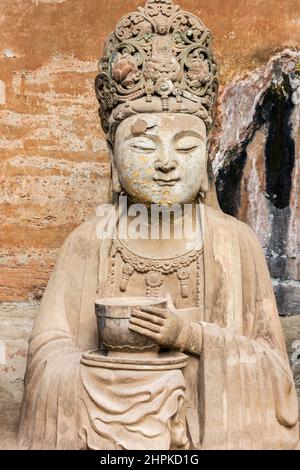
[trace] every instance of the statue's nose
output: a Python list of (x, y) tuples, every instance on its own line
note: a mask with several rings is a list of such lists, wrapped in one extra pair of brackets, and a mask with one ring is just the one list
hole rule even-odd
[(168, 173), (171, 171), (176, 169), (177, 167), (177, 162), (171, 159), (163, 159), (165, 160), (160, 160), (156, 163), (155, 168), (158, 171), (160, 171), (164, 173)]

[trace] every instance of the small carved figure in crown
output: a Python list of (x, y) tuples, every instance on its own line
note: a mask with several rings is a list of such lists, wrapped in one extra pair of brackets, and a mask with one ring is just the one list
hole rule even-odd
[(176, 80), (180, 72), (180, 66), (176, 58), (173, 54), (172, 49), (172, 43), (170, 39), (171, 38), (158, 36), (153, 39), (152, 52), (152, 56), (150, 60), (146, 64), (144, 73), (147, 78), (157, 79), (162, 74), (167, 75), (169, 79)]

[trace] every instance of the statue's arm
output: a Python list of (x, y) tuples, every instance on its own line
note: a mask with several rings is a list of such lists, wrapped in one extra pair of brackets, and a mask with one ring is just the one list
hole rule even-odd
[[(241, 319), (236, 337), (243, 337), (245, 342), (247, 340), (255, 342), (267, 352), (272, 352), (283, 358), (288, 369), (288, 364), (285, 343), (271, 280), (265, 257), (259, 242), (254, 232), (246, 225), (236, 221), (240, 239), (242, 290), (243, 305), (242, 312), (237, 312)], [(204, 330), (205, 323), (185, 322), (181, 336), (182, 340), (187, 337), (186, 347), (185, 351), (200, 355), (202, 351)], [(228, 329), (215, 325), (220, 334), (228, 332), (233, 335), (236, 330), (235, 325)]]
[(97, 275), (99, 263), (99, 244), (97, 239), (96, 228), (97, 219), (95, 218), (86, 222), (73, 231), (66, 239), (61, 249), (54, 269), (43, 297), (39, 313), (35, 321), (31, 339), (33, 339), (42, 334), (53, 332), (63, 333), (75, 346), (78, 335), (78, 326), (82, 317), (86, 318), (90, 310), (92, 311), (91, 317), (93, 322), (94, 318), (93, 312), (95, 292), (97, 288)]
[[(190, 334), (185, 350), (189, 353), (202, 356), (207, 368), (211, 367), (212, 358), (217, 354), (225, 368), (232, 368), (236, 363), (242, 371), (255, 370), (256, 377), (269, 382), (271, 386), (268, 393), (274, 403), (276, 418), (279, 423), (288, 428), (296, 426), (298, 415), (297, 397), (286, 351), (285, 342), (269, 272), (260, 244), (250, 228), (240, 224), (242, 244), (241, 242), (243, 286), (244, 287), (243, 298), (244, 302), (242, 315), (241, 330), (237, 333), (231, 328), (222, 327), (216, 324), (202, 322), (189, 324)], [(246, 252), (248, 263), (243, 262), (243, 256)], [(185, 330), (188, 331), (188, 323)], [(252, 305), (252, 310), (248, 307)]]
[[(91, 276), (89, 270), (97, 271), (97, 247), (91, 239), (92, 234), (96, 232), (93, 224), (88, 222), (76, 229), (66, 240), (61, 250), (54, 270), (44, 295), (39, 314), (36, 320), (30, 341), (23, 402), (20, 422), (19, 445), (25, 448), (33, 448), (65, 449), (76, 448), (78, 437), (77, 422), (79, 410), (78, 403), (78, 396), (80, 388), (80, 371), (81, 349), (76, 338), (81, 312), (88, 309), (89, 305), (86, 299), (91, 297), (89, 289), (96, 290), (96, 276)], [(63, 424), (64, 431), (60, 432), (59, 427)]]
[[(231, 328), (222, 327), (216, 324), (214, 334), (220, 336), (229, 334), (245, 341), (256, 342), (259, 346), (264, 348), (266, 353), (271, 353), (283, 358), (287, 370), (288, 364), (284, 339), (277, 309), (270, 276), (262, 250), (256, 237), (252, 230), (244, 224), (237, 222), (241, 240), (242, 290), (240, 294), (243, 299), (242, 311), (237, 311), (235, 314), (238, 320)], [(203, 348), (203, 341), (205, 341), (206, 331), (205, 322), (196, 322), (186, 319), (174, 306), (169, 295), (167, 309), (162, 309), (151, 307), (144, 307), (133, 312), (131, 319), (131, 329), (153, 339), (161, 346), (183, 351), (200, 356)], [(245, 252), (249, 258), (243, 258)]]

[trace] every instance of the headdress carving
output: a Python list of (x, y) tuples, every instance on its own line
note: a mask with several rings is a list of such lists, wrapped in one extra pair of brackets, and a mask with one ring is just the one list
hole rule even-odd
[(184, 112), (197, 115), (205, 121), (209, 130), (211, 126), (213, 107), (218, 86), (216, 64), (213, 57), (211, 48), (212, 40), (211, 33), (197, 17), (188, 12), (183, 11), (170, 0), (147, 0), (144, 8), (138, 7), (137, 11), (122, 17), (116, 27), (115, 32), (110, 35), (105, 47), (104, 57), (99, 61), (100, 74), (96, 77), (96, 92), (100, 107), (99, 113), (104, 131), (109, 132), (121, 121), (130, 115), (146, 112)]

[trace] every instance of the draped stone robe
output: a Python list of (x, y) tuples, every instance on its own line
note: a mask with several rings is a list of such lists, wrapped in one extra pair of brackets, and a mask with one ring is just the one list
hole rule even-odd
[[(197, 442), (191, 442), (192, 448), (207, 449), (296, 449), (298, 442), (298, 411), (296, 395), (268, 269), (260, 246), (252, 230), (244, 224), (218, 210), (202, 205), (202, 223), (204, 239), (204, 275), (205, 279), (203, 333), (203, 342), (200, 362), (198, 384), (199, 407), (198, 412), (199, 432)], [(50, 449), (76, 449), (81, 447), (83, 442), (82, 429), (82, 398), (83, 379), (81, 359), (82, 352), (99, 346), (95, 323), (94, 304), (96, 296), (101, 297), (101, 284), (99, 289), (99, 269), (103, 279), (108, 262), (109, 243), (100, 241), (96, 235), (97, 217), (76, 229), (65, 242), (41, 304), (41, 310), (36, 320), (31, 336), (19, 435), (20, 445), (27, 448)], [(94, 401), (86, 399), (84, 406), (90, 417), (97, 407)], [(97, 373), (100, 385), (106, 387), (100, 368)], [(99, 445), (91, 444), (91, 448), (110, 448), (108, 443)], [(175, 389), (180, 390), (180, 375)], [(173, 412), (181, 415), (183, 407)]]

